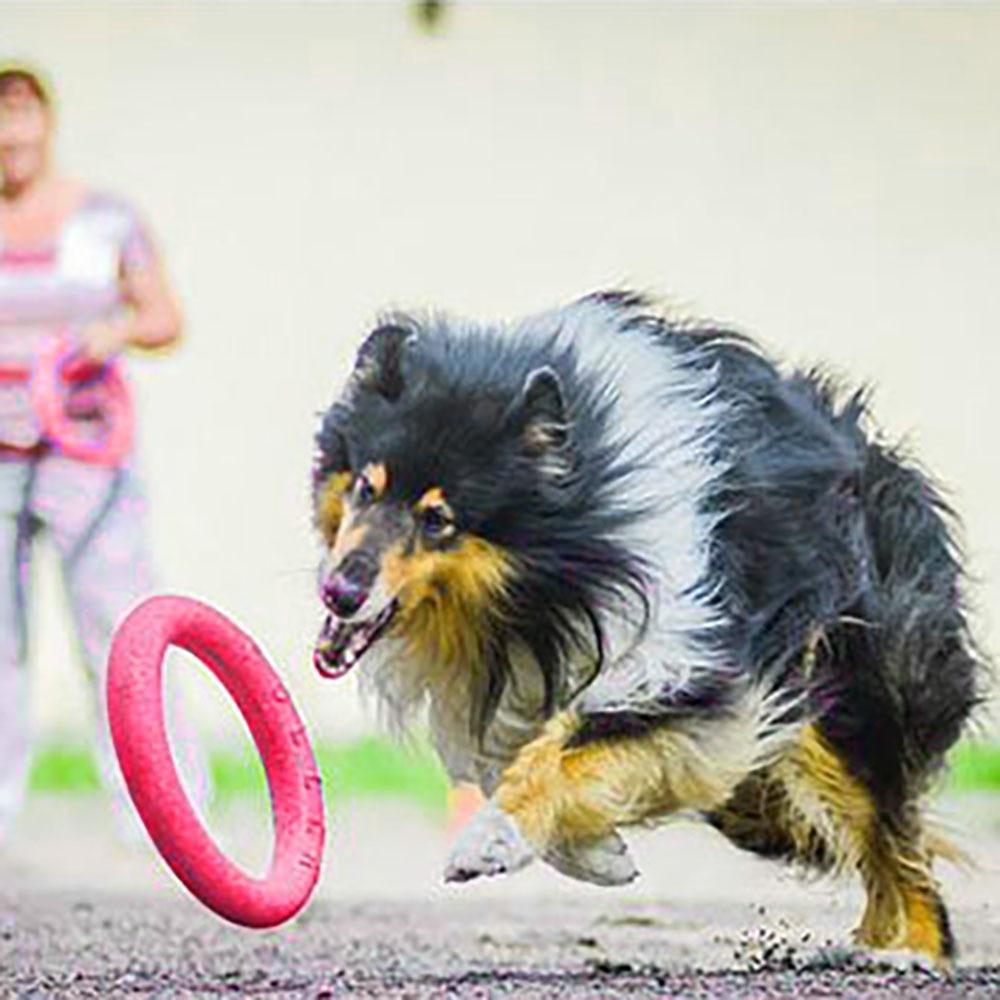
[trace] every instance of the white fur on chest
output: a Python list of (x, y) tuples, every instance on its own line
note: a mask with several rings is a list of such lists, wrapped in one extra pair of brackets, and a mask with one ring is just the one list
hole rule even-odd
[(648, 576), (649, 624), (640, 642), (635, 642), (637, 609), (628, 607), (605, 615), (610, 646), (604, 671), (580, 699), (581, 710), (652, 712), (666, 688), (684, 689), (701, 673), (720, 670), (712, 635), (723, 623), (716, 601), (722, 582), (711, 578), (709, 556), (715, 517), (707, 511), (710, 497), (726, 468), (716, 456), (715, 439), (730, 414), (718, 395), (718, 371), (689, 364), (668, 341), (655, 341), (642, 331), (616, 329), (606, 306), (583, 302), (552, 317), (532, 320), (525, 329), (558, 330), (558, 342), (574, 350), (581, 370), (607, 382), (614, 402), (610, 431), (622, 463), (636, 466), (625, 482), (620, 500), (624, 506), (648, 511), (623, 531), (618, 541), (644, 562)]

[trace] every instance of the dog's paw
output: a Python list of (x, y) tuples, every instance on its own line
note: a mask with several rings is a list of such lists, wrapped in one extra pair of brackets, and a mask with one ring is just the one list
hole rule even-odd
[(581, 845), (560, 844), (548, 848), (543, 856), (545, 861), (562, 873), (570, 877), (602, 886), (611, 886), (627, 884), (639, 876), (639, 872), (625, 842), (618, 833), (614, 832), (601, 840)]
[(445, 867), (444, 878), (446, 882), (465, 882), (481, 876), (491, 876), (513, 872), (525, 867), (533, 860), (535, 853), (522, 836), (513, 819), (492, 801), (488, 801), (476, 814), (462, 832), (453, 847)]

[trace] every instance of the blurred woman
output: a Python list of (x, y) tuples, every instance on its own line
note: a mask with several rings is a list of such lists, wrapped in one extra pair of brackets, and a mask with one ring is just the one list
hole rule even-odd
[[(7, 372), (30, 371), (45, 344), (60, 333), (70, 338), (75, 356), (96, 370), (127, 348), (164, 348), (180, 338), (181, 316), (149, 236), (131, 207), (122, 199), (94, 190), (61, 175), (52, 164), (52, 144), (55, 119), (50, 91), (38, 71), (21, 64), (0, 65), (0, 364)], [(143, 497), (127, 455), (111, 466), (68, 456), (44, 435), (26, 379), (0, 378), (0, 839), (22, 803), (30, 759), (28, 704), (26, 601), (32, 539), (44, 528), (57, 548), (98, 715), (97, 751), (103, 779), (121, 803), (125, 801), (104, 711), (103, 676), (112, 632), (124, 611), (152, 588)], [(182, 738), (189, 773), (193, 768), (193, 742)], [(88, 408), (87, 403), (77, 413), (82, 427), (95, 416)]]

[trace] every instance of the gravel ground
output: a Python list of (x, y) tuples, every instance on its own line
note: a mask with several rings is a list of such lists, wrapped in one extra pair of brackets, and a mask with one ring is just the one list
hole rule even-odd
[[(862, 970), (828, 946), (842, 944), (861, 907), (855, 887), (802, 881), (774, 866), (740, 854), (703, 827), (681, 824), (640, 837), (634, 847), (645, 877), (621, 890), (603, 890), (571, 883), (538, 865), (506, 881), (447, 888), (438, 881), (448, 837), (434, 819), (399, 807), (353, 807), (336, 816), (323, 882), (315, 900), (298, 920), (274, 933), (244, 931), (217, 920), (174, 883), (143, 843), (121, 846), (100, 799), (35, 800), (0, 858), (0, 998), (182, 997), (550, 997), (1000, 997), (1000, 809), (968, 798), (951, 805), (971, 834), (963, 841), (981, 866), (974, 873), (943, 872), (963, 955), (956, 975), (948, 980), (924, 971)], [(258, 812), (232, 811), (214, 821), (222, 840), (251, 868), (267, 856), (266, 824)], [(825, 967), (814, 958), (823, 947)]]

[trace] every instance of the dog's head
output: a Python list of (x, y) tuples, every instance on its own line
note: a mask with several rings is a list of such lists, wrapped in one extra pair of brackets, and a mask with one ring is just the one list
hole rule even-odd
[[(564, 656), (573, 644), (595, 644), (597, 592), (618, 586), (630, 573), (606, 542), (611, 460), (601, 453), (601, 405), (586, 406), (585, 389), (575, 377), (576, 400), (568, 398), (565, 371), (573, 375), (571, 362), (514, 337), (506, 338), (438, 322), (398, 318), (377, 327), (364, 342), (345, 392), (323, 417), (314, 472), (314, 518), (325, 547), (318, 586), (327, 615), (313, 654), (317, 670), (331, 678), (347, 673), (384, 637), (397, 638), (416, 659), (456, 665), (482, 674), (482, 713), (489, 714), (505, 683), (513, 643), (529, 653), (542, 671), (549, 697), (556, 695)], [(584, 447), (574, 406), (585, 409), (589, 447)], [(590, 467), (604, 464), (600, 476)]]
[[(429, 350), (414, 325), (380, 325), (363, 344), (345, 397), (326, 414), (320, 433), (315, 490), (316, 523), (327, 549), (321, 573), (320, 594), (330, 613), (316, 648), (316, 664), (322, 673), (335, 676), (351, 668), (381, 636), (393, 633), (439, 657), (475, 657), (484, 634), (496, 627), (519, 574), (513, 537), (518, 521), (537, 505), (537, 494), (546, 487), (551, 491), (569, 468), (568, 420), (561, 381), (552, 368), (540, 366), (525, 373), (515, 394), (506, 386), (483, 384), (473, 376), (474, 358), (449, 358), (439, 339)], [(471, 340), (464, 347), (472, 354), (489, 349)]]

